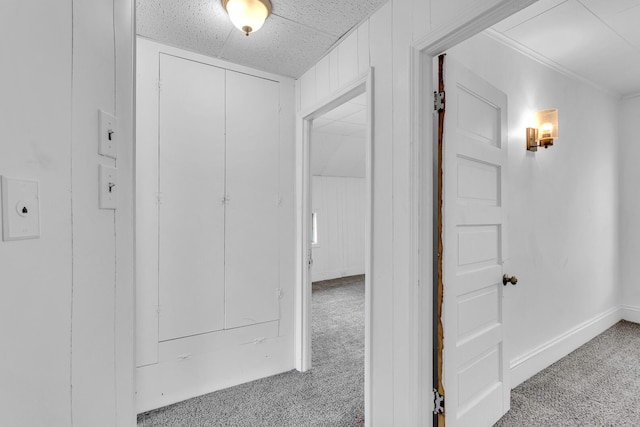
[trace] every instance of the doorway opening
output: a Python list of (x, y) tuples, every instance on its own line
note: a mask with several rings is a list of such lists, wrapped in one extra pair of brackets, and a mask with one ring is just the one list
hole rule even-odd
[(346, 383), (352, 391), (350, 397), (364, 412), (360, 415), (367, 419), (369, 405), (370, 319), (371, 315), (369, 290), (371, 247), (371, 71), (349, 88), (311, 111), (303, 114), (299, 122), (303, 143), (298, 157), (300, 190), (298, 196), (300, 201), (299, 218), (299, 282), (296, 303), (296, 366), (298, 370), (321, 369), (345, 370)]
[(312, 368), (316, 375), (330, 375), (336, 377), (327, 393), (343, 396), (341, 410), (358, 424), (363, 422), (364, 412), (364, 308), (365, 290), (365, 159), (366, 129), (366, 98), (364, 93), (313, 119), (310, 144), (311, 256), (310, 270), (312, 298), (311, 317), (311, 338)]

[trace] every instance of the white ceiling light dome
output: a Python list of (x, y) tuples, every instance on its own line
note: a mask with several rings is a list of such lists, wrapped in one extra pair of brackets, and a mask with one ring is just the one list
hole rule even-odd
[(232, 22), (238, 29), (244, 32), (247, 36), (251, 33), (259, 30), (262, 26), (267, 17), (271, 14), (272, 8), (270, 0), (222, 0), (222, 4), (229, 15)]

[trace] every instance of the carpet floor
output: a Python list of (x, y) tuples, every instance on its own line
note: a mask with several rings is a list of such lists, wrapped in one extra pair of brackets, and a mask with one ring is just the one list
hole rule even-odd
[(511, 391), (511, 410), (493, 427), (640, 427), (640, 324), (622, 321), (603, 333), (515, 388)]
[(138, 427), (326, 427), (357, 427), (364, 424), (364, 276), (353, 277), (314, 283), (312, 297), (312, 369), (304, 373), (292, 371), (222, 390), (138, 415)]

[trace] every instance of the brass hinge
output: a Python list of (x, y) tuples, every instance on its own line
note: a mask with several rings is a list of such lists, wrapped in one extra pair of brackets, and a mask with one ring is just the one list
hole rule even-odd
[(433, 412), (435, 415), (440, 414), (444, 414), (444, 396), (439, 393), (437, 389), (434, 388), (433, 391), (434, 403), (434, 407)]
[(434, 92), (434, 111), (439, 112), (444, 111), (445, 109), (445, 93), (444, 91), (442, 92)]

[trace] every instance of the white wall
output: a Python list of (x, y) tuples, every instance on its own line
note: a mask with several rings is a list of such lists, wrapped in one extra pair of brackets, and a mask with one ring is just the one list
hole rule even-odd
[[(3, 97), (0, 103), (4, 136), (1, 140), (0, 174), (15, 178), (34, 179), (40, 182), (41, 239), (16, 242), (0, 242), (0, 281), (2, 288), (0, 323), (3, 327), (3, 353), (0, 371), (0, 410), (3, 424), (14, 426), (133, 425), (132, 365), (132, 273), (126, 262), (116, 270), (116, 244), (120, 250), (119, 256), (131, 253), (132, 239), (123, 218), (131, 218), (131, 194), (132, 98), (132, 3), (128, 0), (104, 0), (86, 5), (78, 2), (18, 1), (3, 2), (0, 8), (2, 51), (9, 62), (0, 72)], [(120, 139), (123, 162), (118, 164), (121, 173), (120, 212), (98, 210), (98, 162), (115, 164), (97, 156), (97, 112), (99, 108), (121, 115), (117, 134)], [(122, 232), (116, 241), (116, 220)]]
[(364, 274), (364, 265), (365, 255), (364, 250), (365, 206), (365, 182), (364, 178), (320, 176), (312, 176), (312, 212), (316, 212), (318, 243), (312, 247), (313, 257), (312, 280), (317, 281), (337, 278), (360, 274)]
[[(618, 127), (619, 99), (555, 71), (537, 62), (485, 35), (481, 34), (448, 51), (445, 62), (455, 60), (462, 63), (508, 95), (508, 220), (509, 261), (505, 266), (505, 273), (516, 275), (519, 280), (517, 285), (506, 288), (505, 310), (508, 350), (513, 368), (513, 387), (558, 356), (535, 353), (559, 337), (582, 344), (567, 333), (587, 322), (595, 322), (591, 336), (619, 319), (620, 292), (618, 266)], [(559, 137), (553, 147), (533, 153), (526, 151), (524, 135), (535, 111), (546, 108), (559, 108)], [(567, 352), (573, 349), (571, 345), (555, 342)]]
[(621, 281), (623, 288), (623, 294), (622, 301), (625, 318), (640, 323), (640, 264), (637, 258), (640, 253), (640, 195), (638, 190), (640, 179), (640, 169), (638, 165), (640, 161), (640, 137), (637, 131), (637, 122), (640, 117), (640, 94), (636, 96), (624, 99), (622, 103), (619, 123), (620, 129), (620, 234)]
[[(0, 68), (1, 120), (4, 135), (0, 140), (0, 174), (13, 178), (40, 180), (41, 239), (0, 243), (0, 321), (3, 339), (2, 362), (0, 366), (0, 411), (4, 423), (17, 426), (49, 425), (62, 426), (71, 425), (71, 362), (70, 358), (72, 285), (71, 163), (71, 67), (72, 3), (28, 2), (17, 0), (3, 3), (0, 8), (1, 48), (5, 59), (14, 58), (13, 65)], [(29, 37), (13, 37), (25, 31), (29, 27)], [(35, 411), (33, 403), (43, 402)]]
[(310, 169), (312, 175), (316, 175), (352, 177), (365, 178), (365, 151), (366, 138), (358, 136), (348, 136), (319, 132), (314, 130), (311, 139), (311, 161)]

